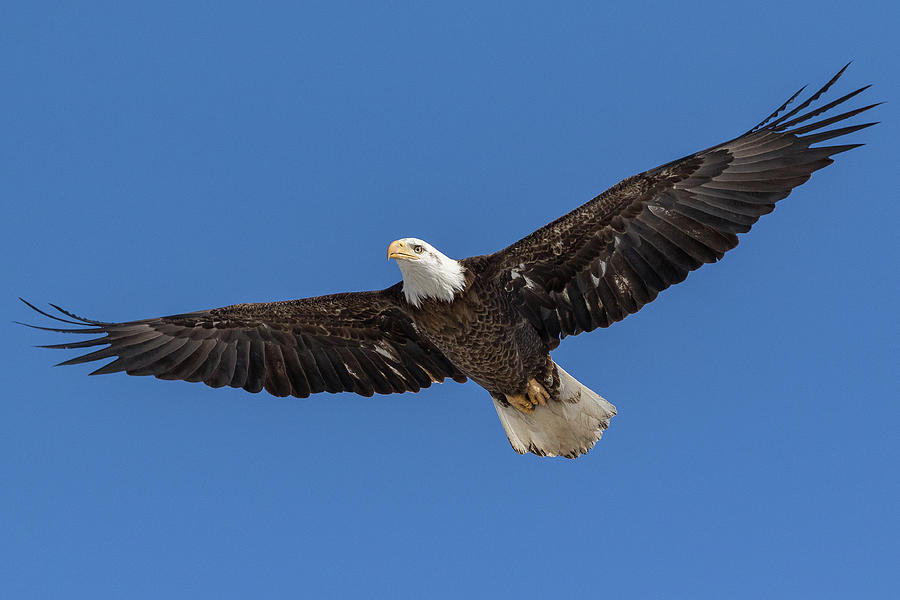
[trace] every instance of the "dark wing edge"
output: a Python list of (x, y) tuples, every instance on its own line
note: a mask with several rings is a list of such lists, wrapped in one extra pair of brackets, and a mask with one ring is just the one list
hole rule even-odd
[(111, 323), (83, 318), (51, 304), (64, 317), (51, 314), (22, 299), (25, 304), (42, 315), (76, 327), (46, 327), (22, 323), (30, 327), (51, 332), (101, 335), (85, 340), (38, 347), (57, 349), (78, 349), (107, 346), (63, 362), (56, 366), (79, 364), (111, 358), (116, 359), (94, 371), (90, 375), (124, 371), (130, 375), (152, 375), (160, 379), (202, 382), (216, 389), (225, 385), (256, 393), (264, 389), (274, 396), (306, 397), (317, 392), (352, 392), (365, 396), (416, 391), (449, 377), (461, 383), (467, 380), (443, 354), (418, 335), (413, 324), (396, 302), (398, 285), (379, 292), (357, 292), (279, 302), (235, 305), (216, 309), (122, 323)]
[(869, 88), (864, 86), (829, 103), (801, 112), (823, 96), (848, 66), (844, 67), (820, 89), (793, 109), (778, 117), (798, 96), (803, 88), (751, 130), (739, 137), (624, 180), (583, 205), (510, 246), (486, 258), (490, 274), (519, 299), (520, 310), (540, 332), (552, 350), (565, 336), (612, 325), (655, 299), (659, 292), (681, 281), (702, 264), (716, 262), (739, 243), (737, 234), (748, 232), (753, 224), (814, 172), (834, 162), (831, 157), (864, 144), (812, 146), (872, 126), (875, 122), (825, 129), (881, 104), (871, 104), (806, 124), (801, 124), (837, 107)]

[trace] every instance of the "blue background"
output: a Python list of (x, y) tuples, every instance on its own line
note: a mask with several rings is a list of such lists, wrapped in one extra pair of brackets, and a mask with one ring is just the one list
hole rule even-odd
[(0, 593), (5, 598), (387, 597), (830, 598), (895, 596), (898, 590), (898, 400), (897, 237), (898, 10), (895, 3), (589, 3), (387, 4), (353, 3), (22, 3), (6, 5), (0, 27), (0, 145), (3, 313), (11, 320), (37, 320), (15, 297), (56, 302), (92, 318), (126, 320), (225, 305), (385, 287), (400, 278), (384, 249), (395, 237), (420, 236), (454, 257), (496, 251), (627, 176), (729, 138), (756, 123), (802, 84), (820, 85), (848, 60), (856, 60), (831, 98), (867, 83), (876, 84), (858, 103), (892, 101), (870, 113), (883, 124), (852, 136), (868, 145), (838, 158), (760, 222), (722, 264), (705, 267), (621, 324), (565, 341), (554, 356), (568, 371), (619, 406), (619, 415), (592, 453), (575, 461), (516, 455), (509, 447), (487, 393), (473, 384), (441, 384), (421, 393), (366, 399), (346, 394), (287, 399), (123, 375), (87, 378), (91, 366), (49, 368), (74, 353), (31, 349), (60, 337), (9, 324), (3, 326), (0, 432)]

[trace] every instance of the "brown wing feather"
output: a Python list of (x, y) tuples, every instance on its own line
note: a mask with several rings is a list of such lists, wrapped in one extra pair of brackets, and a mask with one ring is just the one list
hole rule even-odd
[(583, 205), (505, 249), (488, 257), (488, 273), (519, 298), (521, 311), (536, 326), (552, 349), (566, 336), (611, 325), (655, 299), (660, 291), (685, 279), (689, 272), (719, 259), (739, 242), (736, 234), (747, 232), (760, 216), (772, 211), (776, 202), (786, 197), (793, 188), (807, 181), (812, 172), (833, 162), (831, 156), (861, 145), (811, 146), (875, 124), (869, 123), (822, 131), (825, 127), (844, 120), (878, 105), (870, 105), (802, 126), (794, 126), (826, 112), (868, 88), (861, 88), (827, 104), (795, 117), (828, 90), (844, 70), (796, 108), (775, 119), (800, 93), (794, 95), (761, 123), (742, 136), (627, 179)]
[(101, 374), (123, 371), (132, 375), (152, 375), (159, 378), (203, 382), (213, 387), (236, 386), (255, 393), (264, 389), (275, 396), (306, 397), (313, 393), (350, 391), (366, 396), (418, 390), (449, 377), (462, 383), (465, 378), (444, 355), (417, 334), (411, 321), (399, 307), (399, 284), (384, 291), (339, 294), (281, 302), (235, 305), (216, 309), (122, 323), (110, 323), (84, 319), (54, 306), (69, 319), (49, 314), (28, 303), (30, 307), (48, 317), (81, 327), (75, 328), (37, 327), (48, 331), (102, 335), (96, 338), (42, 347), (68, 349), (107, 346), (59, 364), (66, 365), (116, 358), (91, 374)]

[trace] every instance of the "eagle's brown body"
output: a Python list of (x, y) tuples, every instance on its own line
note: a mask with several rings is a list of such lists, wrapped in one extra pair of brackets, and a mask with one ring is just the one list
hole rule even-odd
[[(405, 281), (382, 291), (337, 294), (290, 301), (240, 305), (131, 322), (112, 323), (43, 314), (79, 326), (73, 329), (43, 329), (101, 335), (92, 339), (50, 346), (57, 348), (105, 347), (61, 364), (74, 364), (115, 357), (94, 373), (117, 372), (203, 382), (213, 387), (230, 386), (282, 396), (348, 391), (367, 396), (417, 390), (449, 377), (460, 382), (470, 378), (490, 392), (512, 446), (518, 451), (575, 457), (591, 448), (616, 410), (565, 372), (548, 357), (564, 337), (607, 326), (639, 310), (704, 263), (717, 262), (757, 220), (836, 155), (859, 145), (820, 145), (875, 123), (828, 128), (875, 106), (871, 105), (816, 120), (866, 89), (861, 88), (827, 104), (808, 109), (838, 78), (843, 70), (794, 110), (786, 110), (799, 91), (756, 127), (741, 136), (625, 180), (586, 203), (512, 245), (493, 254), (455, 261), (412, 237), (414, 251), (396, 253)], [(506, 400), (539, 383), (550, 395), (550, 403), (519, 413)], [(413, 275), (421, 293), (411, 295)]]
[(528, 380), (538, 379), (552, 396), (559, 384), (554, 385), (553, 364), (549, 357), (550, 348), (520, 311), (496, 279), (482, 276), (491, 265), (488, 257), (472, 257), (461, 261), (466, 269), (466, 286), (452, 303), (429, 299), (418, 308), (406, 305), (417, 331), (448, 358), (462, 373), (496, 396), (517, 395), (524, 393)]

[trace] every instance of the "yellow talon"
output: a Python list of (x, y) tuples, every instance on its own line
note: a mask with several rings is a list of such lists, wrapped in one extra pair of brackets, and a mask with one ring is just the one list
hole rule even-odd
[(506, 394), (507, 401), (516, 409), (525, 414), (532, 414), (534, 411), (534, 404), (523, 394), (514, 395), (512, 394)]
[(546, 405), (550, 397), (549, 392), (535, 379), (529, 380), (525, 394), (506, 394), (507, 401), (516, 409), (525, 414), (532, 414), (537, 406), (542, 405)]
[(546, 390), (536, 379), (531, 379), (528, 383), (527, 393), (532, 405), (536, 406), (539, 405), (546, 405), (547, 400), (550, 398), (550, 394)]

